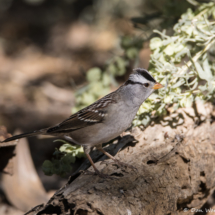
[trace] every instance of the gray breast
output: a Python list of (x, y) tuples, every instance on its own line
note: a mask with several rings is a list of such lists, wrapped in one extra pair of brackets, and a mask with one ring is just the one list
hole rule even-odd
[(110, 141), (110, 140), (115, 138), (118, 136), (130, 126), (135, 115), (138, 109), (139, 108), (135, 108), (135, 109), (119, 105), (117, 106), (119, 107), (113, 107), (109, 109), (107, 117), (105, 121), (101, 123), (95, 124), (91, 126), (83, 128), (83, 129), (72, 132), (70, 136), (81, 145), (90, 145), (92, 146), (104, 143)]

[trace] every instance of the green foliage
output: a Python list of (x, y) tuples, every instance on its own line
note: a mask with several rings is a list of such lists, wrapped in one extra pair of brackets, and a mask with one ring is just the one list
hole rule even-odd
[[(50, 160), (45, 160), (42, 166), (42, 169), (45, 174), (50, 176), (54, 174), (55, 174), (59, 175), (63, 177), (67, 175), (68, 173), (72, 171), (72, 163), (75, 163), (76, 159), (77, 158), (81, 158), (85, 156), (84, 152), (82, 147), (77, 145), (74, 146), (67, 143), (64, 143), (59, 149), (55, 149), (55, 152), (53, 153), (53, 157), (50, 162)], [(62, 142), (65, 142), (61, 140), (59, 140)]]
[(215, 24), (214, 20), (215, 16), (215, 4), (212, 2), (208, 4), (202, 4), (194, 13), (190, 8), (181, 17), (177, 24), (173, 28), (174, 32), (174, 36), (168, 36), (164, 32), (154, 31), (161, 36), (159, 37), (152, 38), (150, 42), (150, 47), (153, 52), (151, 56), (149, 70), (156, 80), (166, 86), (166, 87), (157, 91), (157, 94), (154, 94), (147, 99), (140, 108), (135, 118), (134, 123), (135, 126), (146, 125), (150, 122), (151, 117), (165, 114), (167, 109), (173, 111), (180, 107), (187, 107), (192, 105), (193, 101), (199, 100), (206, 101), (211, 99), (214, 97), (215, 85), (215, 69), (214, 56), (209, 53), (214, 49), (215, 33)]
[[(153, 37), (150, 42), (150, 47), (153, 52), (151, 56), (149, 70), (156, 80), (166, 86), (165, 88), (158, 90), (156, 94), (151, 95), (141, 106), (133, 122), (134, 126), (147, 125), (153, 117), (165, 114), (167, 108), (173, 112), (180, 107), (192, 106), (193, 101), (200, 100), (206, 101), (212, 98), (215, 86), (214, 77), (215, 65), (212, 60), (213, 56), (209, 53), (213, 51), (215, 26), (214, 25), (215, 7), (213, 2), (200, 5), (195, 12), (188, 8), (186, 13), (182, 14), (181, 18), (174, 27), (174, 36), (165, 35), (165, 31), (161, 32), (154, 30), (160, 37)], [(86, 87), (77, 92), (76, 107), (72, 109), (74, 112), (90, 104), (111, 91), (111, 86), (117, 86), (115, 77), (124, 74), (130, 59), (134, 60), (137, 56), (140, 49), (141, 49), (143, 40), (132, 39), (128, 37), (124, 37), (120, 46), (124, 49), (125, 55), (121, 57), (115, 57), (108, 62), (108, 64), (102, 72), (99, 68), (93, 68), (88, 71), (87, 76), (89, 83)]]
[(88, 84), (76, 92), (76, 106), (72, 110), (73, 114), (74, 113), (83, 108), (91, 104), (100, 98), (107, 94), (111, 92), (111, 88), (114, 86), (116, 87), (118, 84), (115, 77), (124, 75), (128, 66), (137, 58), (139, 51), (142, 47), (143, 40), (138, 38), (134, 38), (129, 36), (126, 36), (121, 38), (121, 46), (125, 54), (122, 56), (115, 56), (107, 62), (105, 69), (103, 71), (99, 68), (95, 67), (90, 69), (87, 73), (87, 78)]

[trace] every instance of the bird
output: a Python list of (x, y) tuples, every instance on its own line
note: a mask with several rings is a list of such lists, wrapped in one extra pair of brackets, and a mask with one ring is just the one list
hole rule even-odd
[(115, 162), (119, 164), (122, 163), (103, 149), (101, 145), (117, 137), (128, 128), (130, 127), (134, 118), (142, 103), (156, 90), (164, 87), (162, 84), (158, 83), (146, 69), (141, 68), (137, 68), (130, 74), (127, 81), (116, 90), (70, 116), (69, 118), (54, 126), (34, 131), (13, 136), (4, 140), (1, 143), (12, 141), (25, 137), (29, 137), (37, 135), (51, 135), (65, 140), (71, 143), (83, 146), (84, 152), (89, 160), (94, 169), (93, 173), (102, 177), (106, 177), (96, 167), (90, 156), (90, 152), (94, 147), (103, 153)]

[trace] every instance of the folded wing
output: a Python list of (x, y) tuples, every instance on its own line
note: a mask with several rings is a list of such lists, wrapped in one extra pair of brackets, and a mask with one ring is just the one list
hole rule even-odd
[(83, 128), (87, 126), (90, 126), (96, 123), (102, 123), (108, 114), (107, 110), (107, 106), (111, 104), (112, 103), (116, 103), (116, 101), (112, 98), (112, 94), (109, 94), (91, 105), (83, 109), (72, 115), (66, 120), (56, 126), (52, 127), (47, 130), (47, 133), (53, 134), (54, 133), (66, 133), (74, 131)]

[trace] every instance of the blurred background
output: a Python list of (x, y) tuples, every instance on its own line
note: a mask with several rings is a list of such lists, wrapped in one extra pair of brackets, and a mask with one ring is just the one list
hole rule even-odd
[[(134, 67), (140, 67), (147, 68), (150, 57), (149, 40), (153, 35), (153, 29), (166, 29), (171, 35), (171, 28), (186, 10), (193, 7), (189, 2), (180, 0), (113, 0), (107, 1), (101, 0), (0, 0), (0, 125), (4, 125), (9, 133), (14, 134), (19, 128), (19, 132), (26, 132), (54, 125), (68, 117), (74, 111), (79, 109), (88, 103), (82, 101), (83, 97), (77, 97), (88, 85), (90, 78), (86, 75), (91, 68), (99, 70), (99, 74), (108, 71), (112, 78), (104, 94), (117, 88), (119, 84), (124, 82)], [(62, 144), (51, 139), (39, 139), (34, 137), (29, 139), (30, 154), (42, 185), (47, 195), (51, 195), (56, 190), (66, 183), (67, 179), (59, 176), (45, 176), (41, 168), (44, 160), (51, 159), (54, 149)], [(5, 193), (3, 181), (0, 187), (0, 214), (20, 214), (24, 207), (18, 208)], [(89, 103), (100, 97), (100, 95), (90, 100), (88, 96)], [(107, 67), (111, 62), (115, 67)], [(79, 164), (84, 159), (79, 159)]]

